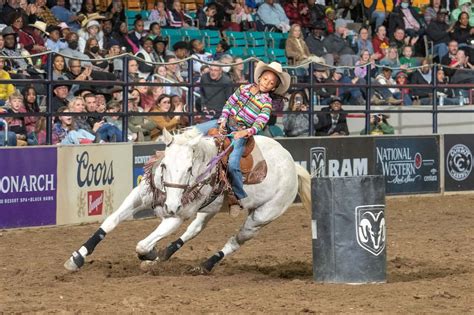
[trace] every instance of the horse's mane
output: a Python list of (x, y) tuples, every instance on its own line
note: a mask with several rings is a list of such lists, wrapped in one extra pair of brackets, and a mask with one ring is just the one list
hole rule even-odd
[(201, 134), (197, 128), (193, 127), (190, 127), (185, 129), (181, 130), (181, 132), (174, 135), (174, 140), (173, 140), (176, 144), (180, 144), (182, 145), (186, 144), (190, 141), (201, 135)]

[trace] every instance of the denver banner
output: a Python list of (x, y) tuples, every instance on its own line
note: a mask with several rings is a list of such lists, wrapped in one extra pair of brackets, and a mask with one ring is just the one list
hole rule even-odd
[(116, 210), (131, 190), (132, 184), (132, 147), (129, 143), (122, 144), (108, 144), (106, 150), (101, 145), (83, 146), (62, 146), (58, 148), (58, 182), (57, 225), (101, 221), (107, 216)]

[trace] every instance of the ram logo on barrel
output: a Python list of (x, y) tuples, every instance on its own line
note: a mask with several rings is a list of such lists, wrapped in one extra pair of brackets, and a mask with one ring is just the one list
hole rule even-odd
[(374, 255), (377, 256), (384, 251), (386, 242), (386, 228), (384, 214), (385, 205), (367, 205), (361, 206), (355, 208), (356, 224), (356, 235), (358, 244), (364, 249)]

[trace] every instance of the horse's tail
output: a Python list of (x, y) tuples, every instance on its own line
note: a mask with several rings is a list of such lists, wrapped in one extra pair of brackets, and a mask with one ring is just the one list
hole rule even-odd
[(306, 210), (311, 211), (311, 178), (309, 172), (299, 164), (295, 163), (295, 167), (297, 172), (298, 178), (298, 193), (300, 198), (301, 198), (303, 205)]

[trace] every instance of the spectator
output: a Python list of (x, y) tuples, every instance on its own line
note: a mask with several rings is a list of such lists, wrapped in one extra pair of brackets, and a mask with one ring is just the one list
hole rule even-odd
[(57, 26), (60, 22), (46, 5), (46, 0), (36, 0), (35, 4), (37, 9), (35, 15), (38, 17), (48, 25)]
[[(372, 42), (369, 38), (369, 32), (368, 28), (364, 27), (361, 27), (359, 31), (359, 35), (357, 41), (357, 53), (360, 55), (362, 51), (366, 50), (368, 51), (370, 55), (371, 55), (375, 54)], [(377, 55), (372, 58), (376, 59), (379, 59), (381, 55)]]
[(377, 28), (375, 37), (372, 39), (372, 43), (374, 51), (377, 55), (376, 56), (378, 57), (377, 60), (383, 59), (385, 56), (384, 50), (382, 47), (390, 46), (389, 45), (389, 41), (386, 35), (386, 30), (385, 26), (382, 25)]
[[(71, 116), (64, 116), (60, 115), (58, 121), (53, 125), (52, 142), (54, 144), (62, 144), (66, 145), (79, 144), (87, 144), (91, 143), (95, 140), (95, 136), (89, 132), (83, 129), (80, 129), (76, 123), (75, 119)], [(62, 107), (58, 109), (58, 113), (67, 113), (71, 111), (66, 107)]]
[[(445, 66), (449, 66), (453, 65), (457, 62), (456, 59), (456, 55), (459, 49), (457, 40), (450, 40), (448, 44), (448, 53), (442, 58), (441, 59), (441, 64)], [(454, 70), (447, 68), (446, 67), (445, 72), (449, 79), (454, 73)]]
[[(15, 88), (12, 84), (8, 84), (2, 83), (4, 84), (0, 84), (0, 106), (4, 106), (6, 101), (9, 97), (11, 95), (15, 92)], [(11, 79), (10, 74), (6, 71), (4, 69), (5, 64), (5, 60), (4, 58), (0, 58), (0, 80), (9, 80)]]
[(308, 101), (306, 95), (303, 91), (297, 91), (292, 93), (289, 100), (289, 110), (297, 113), (284, 114), (283, 119), (284, 132), (287, 137), (309, 136), (309, 116), (307, 112), (308, 108)]
[(457, 8), (451, 12), (451, 16), (450, 19), (451, 23), (455, 23), (455, 22), (460, 20), (459, 15), (463, 12), (467, 13), (468, 15), (468, 19), (469, 23), (468, 24), (472, 27), (474, 27), (474, 7), (471, 0), (459, 0), (458, 8)]
[(419, 14), (413, 6), (411, 6), (410, 0), (401, 0), (400, 5), (396, 7), (390, 16), (389, 25), (389, 32), (393, 33), (396, 28), (399, 27), (404, 29), (406, 34), (411, 38), (418, 38), (424, 35), (426, 28), (426, 24), (423, 17)]
[(194, 60), (193, 63), (193, 71), (195, 75), (199, 78), (201, 66), (202, 66), (202, 63), (196, 60), (204, 61), (202, 62), (209, 63), (213, 61), (213, 59), (212, 54), (209, 53), (204, 50), (204, 44), (198, 39), (193, 39), (190, 43), (191, 50), (192, 52), (192, 56)]
[(103, 48), (105, 49), (109, 49), (110, 45), (109, 43), (113, 40), (116, 40), (114, 39), (113, 28), (114, 26), (110, 17), (105, 17), (107, 18), (103, 19), (102, 25), (103, 39)]
[(360, 132), (361, 136), (366, 134), (371, 135), (375, 135), (394, 134), (394, 127), (389, 124), (388, 119), (390, 116), (387, 114), (371, 114), (370, 117), (370, 128), (368, 133), (367, 133), (365, 128)]
[(410, 74), (414, 71), (412, 68), (418, 66), (418, 62), (416, 58), (413, 57), (413, 47), (408, 45), (403, 48), (403, 55), (400, 59), (400, 63), (401, 67), (406, 65), (406, 72)]
[(37, 8), (36, 4), (30, 3), (31, 4), (26, 3), (22, 3), (16, 0), (8, 0), (3, 2), (2, 13), (0, 17), (0, 22), (3, 24), (9, 24), (11, 15), (16, 12), (21, 13), (24, 23), (28, 23), (32, 24), (36, 22), (37, 18), (36, 16)]
[(303, 63), (312, 62), (320, 63), (324, 64), (325, 60), (322, 58), (311, 54), (305, 41), (302, 32), (300, 24), (293, 24), (290, 29), (289, 36), (286, 42), (285, 47), (285, 51), (288, 58), (293, 60), (294, 64), (298, 65)]
[(100, 55), (100, 50), (99, 43), (97, 39), (93, 37), (92, 37), (87, 40), (85, 45), (84, 52), (89, 58), (91, 60), (92, 68), (93, 70), (100, 71), (105, 71), (107, 70), (109, 66), (109, 62), (103, 58), (101, 54)]
[(350, 88), (350, 85), (364, 84), (366, 83), (365, 78), (355, 77), (353, 78), (346, 75), (344, 70), (340, 68), (336, 68), (333, 72), (330, 82), (335, 83), (341, 83), (349, 86), (336, 87), (336, 92), (332, 94), (340, 97), (345, 104), (358, 105), (364, 105), (365, 101), (363, 97), (361, 88), (356, 86)]
[(61, 31), (60, 27), (56, 26), (47, 26), (46, 31), (49, 35), (45, 45), (47, 49), (56, 53), (60, 52), (59, 51), (68, 47), (67, 43), (63, 40), (61, 40)]
[(123, 6), (122, 1), (112, 1), (107, 9), (107, 13), (108, 17), (112, 22), (111, 23), (112, 25), (116, 25), (120, 23), (122, 21), (126, 21), (125, 11), (124, 10)]
[[(403, 100), (402, 104), (406, 106), (410, 106), (413, 105), (412, 97), (411, 96), (412, 94), (410, 88), (404, 87), (400, 87), (401, 97), (402, 101)], [(405, 72), (401, 71), (400, 70), (396, 76), (395, 80), (397, 85), (401, 86), (403, 85), (407, 85), (408, 83), (408, 76)]]
[(178, 41), (180, 42), (176, 42), (173, 46), (174, 54), (178, 61), (179, 60), (184, 60), (178, 64), (178, 66), (182, 79), (183, 77), (186, 81), (188, 78), (188, 63), (184, 61), (189, 55), (189, 45), (187, 42), (183, 41)]
[(265, 2), (259, 6), (257, 13), (260, 20), (266, 25), (270, 25), (275, 27), (281, 31), (281, 32), (286, 33), (290, 30), (290, 21), (286, 15), (284, 10), (281, 5), (273, 0), (265, 0)]
[(46, 24), (40, 21), (36, 21), (35, 24), (30, 25), (31, 29), (27, 32), (24, 26), (22, 17), (20, 13), (15, 13), (12, 17), (11, 23), (12, 27), (18, 38), (18, 43), (26, 50), (31, 54), (40, 53), (46, 51), (45, 43), (42, 36), (46, 31)]
[(219, 29), (217, 26), (215, 19), (215, 14), (216, 16), (217, 10), (216, 5), (211, 3), (211, 4), (207, 6), (202, 9), (198, 10), (197, 15), (199, 29), (215, 29), (213, 30)]
[(150, 14), (148, 18), (149, 21), (152, 21), (157, 23), (162, 27), (167, 26), (168, 24), (168, 16), (166, 11), (164, 2), (160, 1), (155, 1), (154, 4), (153, 8), (150, 12)]
[(364, 6), (367, 11), (368, 18), (372, 21), (375, 21), (375, 27), (376, 29), (384, 23), (386, 17), (392, 12), (394, 4), (392, 0), (364, 0), (363, 2)]
[(465, 12), (461, 12), (458, 17), (458, 21), (454, 25), (453, 29), (449, 31), (451, 31), (451, 38), (457, 41), (460, 47), (467, 47), (472, 45), (474, 40), (474, 29), (469, 24), (469, 14)]
[(336, 136), (341, 135), (345, 136), (349, 135), (349, 132), (347, 124), (346, 115), (342, 108), (342, 100), (337, 97), (333, 97), (330, 102), (329, 107), (322, 108), (321, 112), (317, 113), (317, 117), (318, 121), (315, 127), (316, 132), (316, 136)]
[(69, 93), (70, 88), (70, 84), (60, 82), (64, 80), (64, 78), (60, 77), (59, 77), (53, 89), (53, 93), (54, 95), (51, 102), (52, 104), (52, 112), (57, 112), (58, 109), (63, 106), (67, 106), (68, 102), (67, 98)]
[(76, 15), (65, 6), (67, 1), (63, 0), (57, 0), (56, 5), (51, 8), (51, 12), (56, 18), (59, 22), (63, 22), (67, 23), (67, 25), (75, 31), (78, 31), (80, 28), (80, 24), (85, 17), (83, 16), (78, 16)]
[(128, 27), (126, 22), (122, 21), (115, 25), (114, 33), (114, 37), (119, 43), (122, 48), (122, 50), (124, 46), (126, 52), (135, 54), (139, 51), (139, 47), (130, 39), (128, 32)]
[(330, 83), (331, 79), (329, 77), (329, 69), (323, 65), (316, 64), (314, 67), (314, 72), (313, 72), (315, 88), (314, 89), (314, 94), (313, 98), (317, 98), (317, 101), (313, 101), (313, 105), (328, 105), (331, 97), (336, 95), (336, 89), (324, 86), (320, 88), (320, 84)]
[[(325, 25), (324, 21), (325, 15), (325, 6), (315, 0), (307, 0), (307, 4), (309, 11), (309, 18), (310, 28), (315, 27), (318, 23), (323, 22)], [(326, 26), (323, 28), (326, 29)]]
[[(474, 65), (469, 62), (469, 57), (466, 56), (465, 50), (459, 49), (456, 55), (456, 61), (451, 66), (456, 68), (450, 80), (450, 84), (474, 84), (474, 74), (473, 76)], [(470, 92), (470, 90), (462, 89), (457, 89), (456, 92), (459, 96), (459, 97), (464, 99), (463, 102), (464, 104), (468, 104), (468, 100)]]
[[(17, 142), (17, 146), (27, 146), (27, 132), (25, 123), (24, 118), (18, 117), (10, 117), (6, 119), (10, 131), (15, 133)], [(7, 113), (13, 113), (11, 114), (21, 113), (25, 113), (26, 111), (23, 104), (23, 96), (19, 92), (15, 92), (10, 95), (8, 100), (9, 102), (9, 108), (7, 108)]]
[(360, 54), (360, 59), (356, 62), (354, 72), (355, 76), (365, 80), (367, 80), (367, 64), (371, 63), (371, 75), (376, 72), (375, 60), (371, 56), (369, 51), (367, 50), (362, 50)]
[[(24, 106), (25, 112), (30, 113), (39, 113), (40, 109), (37, 102), (37, 95), (36, 91), (34, 87), (30, 86), (23, 89), (21, 94), (22, 94), (24, 101)], [(35, 116), (26, 116), (24, 120), (28, 136), (35, 131), (37, 122), (39, 117)]]
[(169, 115), (152, 116), (148, 118), (156, 125), (156, 128), (151, 131), (151, 140), (156, 140), (160, 136), (162, 132), (165, 128), (169, 131), (175, 130), (182, 125), (182, 116), (178, 115), (171, 115), (171, 113), (182, 113), (184, 112), (183, 104), (181, 103), (175, 108), (171, 103), (171, 97), (166, 94), (162, 94), (158, 99), (155, 107), (150, 112), (157, 113), (170, 113)]
[(221, 58), (225, 53), (226, 55), (229, 49), (230, 48), (228, 44), (225, 40), (221, 40), (217, 45), (215, 54), (213, 56), (213, 60), (217, 60)]
[(336, 24), (336, 32), (330, 35), (325, 39), (323, 43), (327, 48), (328, 52), (334, 55), (335, 63), (341, 66), (353, 66), (358, 59), (358, 56), (355, 55), (347, 38), (348, 34), (347, 23), (343, 20), (338, 20)]
[(329, 7), (325, 10), (326, 16), (324, 19), (324, 21), (326, 25), (326, 31), (327, 35), (333, 34), (334, 33), (336, 28), (335, 27), (336, 13), (334, 9), (330, 7)]
[(391, 68), (392, 73), (394, 77), (397, 75), (401, 68), (402, 69), (404, 70), (408, 68), (407, 67), (406, 65), (400, 65), (399, 57), (398, 52), (396, 47), (392, 46), (390, 46), (387, 52), (385, 57), (380, 61), (380, 65), (383, 66)]
[(327, 48), (324, 45), (324, 40), (325, 38), (324, 33), (326, 28), (326, 24), (322, 21), (319, 21), (312, 25), (311, 33), (307, 36), (306, 41), (308, 48), (310, 53), (318, 57), (322, 57), (324, 59), (324, 63), (328, 65), (334, 65), (334, 56), (328, 52)]
[(53, 72), (52, 74), (53, 80), (57, 80), (59, 78), (64, 78), (67, 76), (67, 72), (68, 70), (65, 65), (65, 60), (63, 56), (58, 54), (59, 55), (54, 55), (53, 60)]
[(438, 68), (437, 73), (437, 81), (438, 85), (437, 94), (438, 103), (440, 106), (444, 104), (445, 105), (460, 105), (460, 100), (456, 94), (454, 89), (453, 89), (448, 86), (449, 82), (449, 78), (445, 75), (445, 71), (441, 68)]
[(80, 113), (85, 112), (85, 102), (83, 98), (81, 97), (75, 97), (69, 102), (68, 107), (69, 111), (75, 113)]
[(253, 17), (251, 11), (245, 4), (246, 3), (241, 3), (237, 2), (235, 4), (233, 12), (231, 16), (231, 22), (239, 25), (241, 30), (241, 31), (245, 31), (255, 29), (255, 26)]
[(396, 28), (390, 41), (390, 45), (388, 46), (396, 46), (399, 55), (403, 54), (402, 53), (403, 47), (406, 45), (410, 45), (412, 46), (416, 44), (417, 40), (417, 38), (410, 39), (409, 37), (405, 37), (405, 30), (399, 27), (397, 28)]
[(243, 60), (241, 57), (237, 57), (233, 60), (236, 65), (233, 65), (231, 70), (230, 75), (231, 78), (234, 83), (243, 84), (248, 84), (248, 82), (249, 82), (244, 73), (245, 63), (244, 65)]
[(68, 62), (70, 58), (81, 59), (81, 63), (84, 67), (86, 65), (90, 65), (92, 64), (88, 61), (89, 57), (83, 53), (78, 50), (79, 46), (79, 38), (77, 34), (73, 32), (70, 32), (66, 38), (67, 45), (68, 47), (60, 50), (60, 53), (65, 56), (66, 56), (65, 61)]
[(167, 50), (168, 40), (162, 37), (156, 37), (153, 42), (154, 51), (153, 52), (154, 58), (157, 62), (162, 63), (164, 63), (167, 56), (171, 53)]
[(308, 6), (303, 2), (299, 2), (299, 0), (290, 0), (285, 3), (284, 8), (285, 13), (288, 18), (291, 25), (295, 24), (299, 24), (303, 28), (308, 28), (310, 25), (310, 14)]
[(153, 129), (156, 128), (155, 124), (146, 118), (142, 116), (133, 116), (133, 112), (142, 112), (143, 110), (137, 105), (140, 104), (140, 94), (138, 90), (134, 89), (130, 94), (129, 97), (128, 109), (132, 116), (129, 116), (128, 124), (128, 128), (129, 140), (136, 142), (142, 142), (146, 140), (148, 141), (151, 140), (150, 134)]
[(80, 11), (81, 14), (87, 18), (91, 17), (89, 16), (98, 12), (98, 11), (94, 0), (83, 0), (82, 3)]
[(142, 38), (142, 45), (136, 56), (141, 59), (146, 61), (138, 60), (138, 73), (141, 78), (147, 79), (154, 73), (155, 67), (153, 63), (157, 62), (153, 53), (153, 41), (150, 37)]
[(138, 67), (138, 62), (134, 59), (129, 59), (128, 62), (128, 80), (131, 82), (138, 82), (138, 81), (140, 78)]
[[(446, 22), (447, 10), (441, 7), (436, 14), (435, 18), (431, 19), (427, 32), (428, 39), (432, 41), (434, 45), (433, 50), (434, 55), (441, 61), (448, 52), (448, 48), (447, 45), (450, 39), (449, 32), (449, 26)], [(441, 0), (434, 0), (433, 4), (434, 3)], [(425, 16), (426, 19), (426, 13)]]
[(132, 31), (129, 33), (129, 37), (131, 41), (135, 44), (136, 47), (140, 47), (143, 37), (144, 39), (147, 35), (146, 31), (144, 29), (144, 22), (141, 15), (136, 15), (134, 23), (134, 27)]
[(205, 105), (206, 109), (212, 113), (213, 111), (217, 116), (217, 113), (221, 111), (228, 98), (233, 94), (232, 80), (227, 75), (223, 75), (223, 71), (221, 67), (220, 67), (215, 64), (210, 65), (210, 72), (205, 74), (201, 78), (201, 92), (202, 104)]
[[(111, 113), (116, 113), (121, 112), (122, 108), (122, 103), (120, 102), (122, 101), (112, 100), (107, 103), (107, 107), (106, 112)], [(119, 129), (121, 133), (122, 129), (122, 119), (118, 116), (106, 116), (105, 118), (106, 122), (113, 125)]]
[[(169, 56), (166, 59), (167, 64), (166, 65), (167, 74), (166, 75), (166, 82), (173, 83), (177, 83), (184, 82), (184, 80), (181, 76), (179, 69), (179, 64), (175, 62), (177, 62), (177, 58)], [(177, 86), (166, 86), (165, 89), (165, 93), (171, 95), (171, 94), (176, 95), (182, 97), (183, 93), (181, 88)]]
[[(390, 105), (398, 105), (402, 104), (403, 100), (401, 98), (401, 93), (399, 89), (394, 87), (387, 88), (383, 87), (384, 88), (377, 88), (375, 93), (372, 97), (371, 102), (377, 105), (387, 103)], [(382, 67), (382, 73), (377, 76), (375, 80), (377, 84), (389, 86), (396, 86), (396, 82), (392, 76), (392, 69), (388, 67)]]
[[(95, 38), (98, 42), (99, 49), (103, 49), (104, 47), (104, 35), (100, 27), (100, 25), (98, 21), (94, 19), (95, 20), (89, 20), (86, 25), (85, 28), (81, 29), (78, 33), (79, 37), (79, 51), (84, 52), (87, 40), (90, 38)], [(103, 17), (99, 16), (95, 16), (93, 17), (98, 19)]]
[(169, 13), (169, 26), (173, 28), (188, 28), (192, 26), (192, 18), (183, 12), (180, 0), (174, 0), (172, 6), (172, 8)]
[[(8, 59), (5, 67), (11, 74), (11, 78), (24, 78), (21, 74), (26, 75), (26, 71), (29, 66), (25, 60), (22, 55), (22, 50), (17, 48), (17, 44), (16, 33), (11, 26), (7, 26), (2, 30), (2, 34), (4, 41), (4, 47), (2, 50), (2, 55), (13, 57), (20, 57), (13, 59)], [(20, 75), (15, 77), (14, 73)]]
[[(444, 9), (447, 14), (447, 9), (442, 8), (442, 0), (430, 0), (430, 5), (426, 9), (424, 12), (424, 17), (426, 24), (426, 25), (430, 25), (430, 23), (436, 19), (437, 15), (440, 11), (442, 9)], [(447, 22), (445, 19), (443, 22)], [(429, 28), (426, 29), (429, 30)]]

